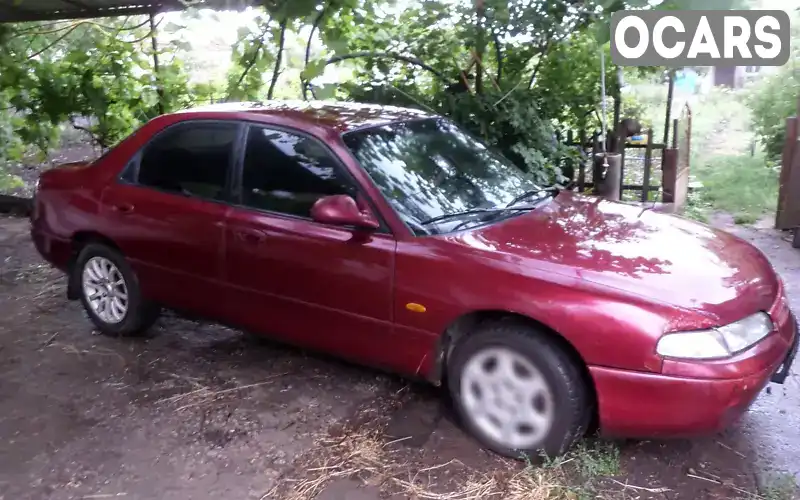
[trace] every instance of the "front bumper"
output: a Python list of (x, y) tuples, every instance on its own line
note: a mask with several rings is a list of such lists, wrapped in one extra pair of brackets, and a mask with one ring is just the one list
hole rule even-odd
[(772, 383), (783, 384), (788, 375), (797, 353), (798, 349), (798, 344), (800, 344), (800, 335), (798, 335), (798, 326), (796, 318), (791, 314), (791, 321), (793, 325), (795, 333), (791, 347), (783, 362), (772, 376), (770, 380)]
[(785, 381), (798, 350), (798, 324), (782, 295), (771, 311), (777, 330), (747, 351), (731, 359), (711, 362), (690, 362), (665, 360), (660, 374), (628, 371), (602, 367), (590, 367), (597, 394), (601, 430), (605, 435), (631, 437), (683, 437), (713, 434), (726, 428), (743, 414), (769, 382), (781, 383)]

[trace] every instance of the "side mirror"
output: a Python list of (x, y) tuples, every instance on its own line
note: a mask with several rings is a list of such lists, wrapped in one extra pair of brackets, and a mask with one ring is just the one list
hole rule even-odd
[(366, 229), (379, 229), (379, 223), (372, 215), (360, 211), (354, 199), (347, 195), (333, 195), (323, 197), (317, 200), (311, 208), (311, 215), (314, 221), (328, 224), (341, 225), (348, 225)]

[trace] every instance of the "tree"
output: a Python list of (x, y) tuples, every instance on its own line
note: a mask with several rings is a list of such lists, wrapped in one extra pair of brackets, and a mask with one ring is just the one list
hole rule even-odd
[[(45, 152), (58, 137), (58, 126), (65, 121), (88, 133), (97, 145), (104, 148), (114, 144), (143, 122), (156, 115), (160, 110), (169, 111), (185, 106), (191, 102), (187, 75), (180, 60), (162, 61), (158, 73), (154, 71), (150, 39), (152, 32), (148, 18), (139, 17), (98, 21), (91, 20), (51, 23), (29, 23), (4, 27), (0, 40), (0, 98), (8, 104), (5, 119), (22, 145), (32, 144)], [(15, 148), (11, 153), (17, 156), (23, 151)], [(174, 46), (166, 49), (174, 52)]]

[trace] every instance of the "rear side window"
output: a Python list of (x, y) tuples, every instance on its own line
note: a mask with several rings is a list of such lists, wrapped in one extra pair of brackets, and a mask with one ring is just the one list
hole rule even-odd
[(239, 127), (236, 123), (186, 123), (168, 130), (157, 136), (143, 151), (138, 170), (137, 183), (164, 191), (210, 199), (221, 200), (225, 198), (228, 177)]
[(356, 186), (343, 171), (334, 157), (318, 140), (279, 130), (252, 125), (248, 135), (242, 174), (242, 204), (248, 207), (302, 217), (310, 217), (310, 209), (318, 199), (325, 196), (345, 194), (357, 198)]

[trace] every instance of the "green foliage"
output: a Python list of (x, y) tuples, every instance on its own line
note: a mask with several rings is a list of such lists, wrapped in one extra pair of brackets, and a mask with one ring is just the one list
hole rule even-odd
[[(29, 144), (44, 150), (58, 137), (58, 126), (67, 120), (88, 131), (98, 144), (109, 147), (152, 116), (203, 102), (225, 99), (250, 100), (302, 94), (320, 98), (337, 98), (413, 106), (446, 114), (491, 144), (517, 164), (535, 174), (541, 182), (556, 182), (562, 179), (558, 167), (567, 151), (554, 142), (554, 128), (597, 127), (600, 102), (600, 51), (608, 51), (605, 32), (612, 12), (628, 8), (650, 8), (645, 0), (590, 0), (582, 2), (553, 2), (549, 0), (424, 0), (396, 5), (394, 0), (265, 0), (247, 25), (241, 27), (231, 51), (232, 65), (225, 82), (190, 83), (180, 55), (192, 48), (179, 36), (161, 50), (158, 75), (153, 64), (147, 18), (0, 26), (0, 105), (6, 101), (13, 114), (0, 110), (0, 137), (10, 137), (7, 150), (17, 156)], [(325, 81), (326, 68), (352, 71), (349, 81)], [(616, 93), (615, 68), (607, 57), (608, 95)], [(183, 22), (168, 22), (162, 29), (171, 36), (181, 35)], [(667, 0), (657, 8), (670, 8), (683, 0)], [(626, 99), (625, 111), (636, 112), (636, 103)], [(189, 9), (185, 16), (199, 18), (197, 10)], [(289, 79), (297, 83), (293, 90), (285, 86)]]
[(777, 71), (756, 82), (747, 91), (747, 103), (752, 112), (753, 128), (768, 158), (777, 161), (782, 151), (786, 130), (786, 119), (797, 114), (800, 91), (800, 38), (800, 11), (795, 11), (792, 15), (791, 57), (788, 63)]
[(793, 499), (798, 491), (797, 481), (792, 473), (772, 473), (764, 482), (761, 493), (762, 497), (766, 500), (789, 500)]
[(774, 74), (766, 77), (752, 88), (748, 101), (753, 115), (753, 123), (754, 129), (769, 159), (778, 159), (781, 154), (786, 134), (786, 119), (797, 114), (798, 98), (800, 94), (800, 76), (794, 68), (786, 67)]
[(425, 0), (407, 7), (400, 15), (383, 14), (378, 8), (367, 13), (356, 9), (339, 12), (321, 29), (324, 40), (346, 40), (348, 53), (363, 55), (348, 61), (355, 64), (353, 81), (341, 86), (340, 95), (355, 100), (417, 107), (445, 114), (487, 141), (519, 166), (532, 172), (544, 183), (561, 181), (560, 163), (568, 150), (555, 144), (553, 127), (594, 129), (599, 123), (601, 63), (600, 51), (607, 51), (607, 96), (617, 92), (618, 83), (607, 46), (597, 40), (589, 28), (627, 4), (616, 1), (610, 8), (603, 2), (584, 2), (579, 6), (543, 0), (512, 2), (504, 0), (484, 0), (482, 9), (473, 1)]
[[(14, 113), (0, 120), (22, 144), (35, 146), (45, 152), (58, 137), (59, 125), (66, 120), (89, 133), (98, 145), (107, 147), (117, 142), (142, 123), (163, 111), (170, 111), (189, 105), (192, 101), (188, 88), (188, 78), (180, 60), (174, 58), (170, 61), (161, 63), (158, 75), (155, 74), (146, 18), (104, 20), (104, 25), (93, 21), (54, 23), (28, 23), (4, 28), (5, 36), (0, 37), (0, 95)], [(24, 148), (14, 148), (10, 155), (17, 158), (24, 152)]]
[(778, 191), (778, 171), (760, 155), (753, 157), (746, 155), (734, 156), (716, 155), (702, 163), (693, 164), (693, 171), (703, 185), (699, 198), (695, 198), (695, 205), (701, 205), (732, 214), (736, 223), (745, 224), (754, 223), (760, 218), (775, 211)]
[(612, 442), (599, 440), (592, 443), (585, 441), (580, 442), (576, 447), (575, 453), (579, 460), (579, 470), (584, 479), (591, 479), (600, 476), (608, 477), (617, 475), (620, 471), (620, 449)]

